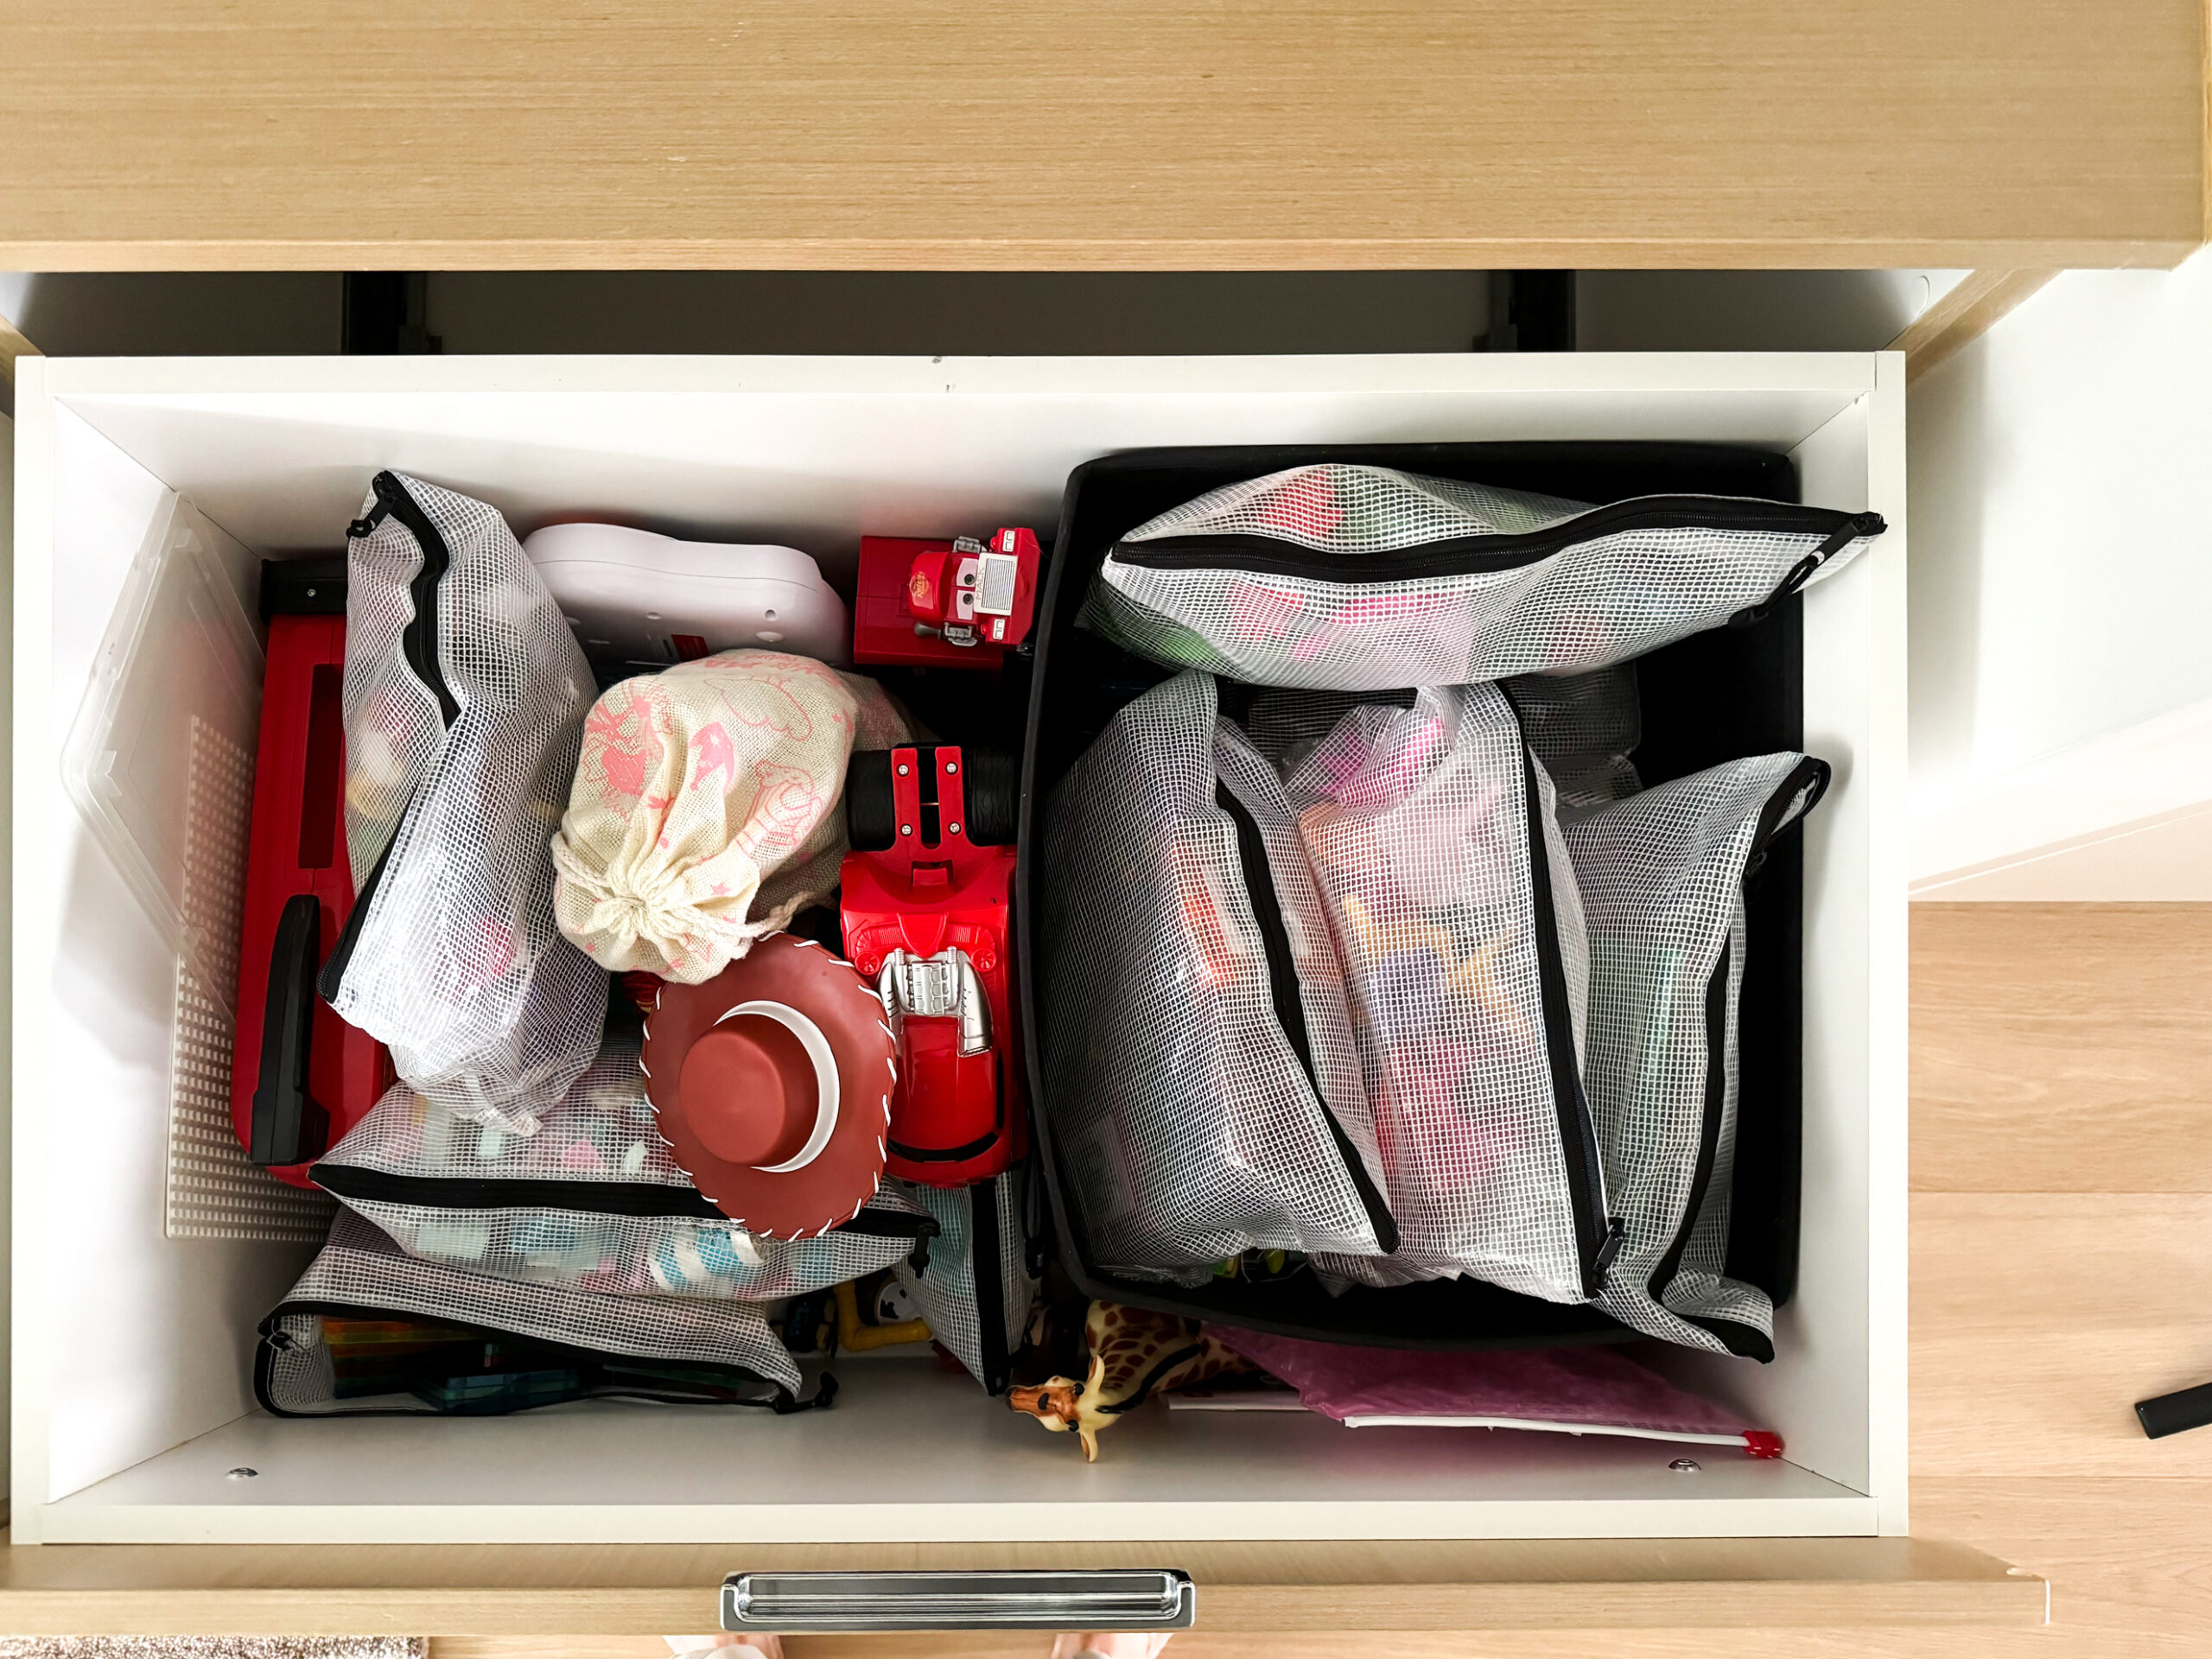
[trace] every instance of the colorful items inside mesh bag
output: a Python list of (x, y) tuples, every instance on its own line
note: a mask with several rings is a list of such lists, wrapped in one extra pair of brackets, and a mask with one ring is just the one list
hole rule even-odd
[(1133, 652), (1172, 666), (1201, 668), (1253, 683), (1351, 690), (1492, 681), (1526, 673), (1583, 671), (1615, 664), (1738, 617), (1754, 617), (1804, 584), (1834, 571), (1885, 528), (1880, 516), (1730, 497), (1654, 495), (1599, 505), (1358, 465), (1331, 463), (1304, 466), (1216, 490), (1128, 532), (1107, 553), (1080, 620)]
[(1218, 1261), (1255, 1249), (1374, 1255), (1394, 1248), (1397, 1232), (1381, 1176), (1388, 1160), (1370, 1122), (1330, 925), (1277, 773), (1217, 711), (1213, 678), (1194, 671), (1177, 676), (1126, 704), (1055, 791), (1046, 838), (1039, 978), (1046, 1117), (1094, 1260), (1116, 1272), (1198, 1283)]
[(1505, 690), (1488, 684), (1421, 690), (1404, 708), (1382, 702), (1353, 707), (1289, 774), (1285, 786), (1342, 966), (1364, 1086), (1400, 1244), (1385, 1256), (1315, 1253), (1323, 1274), (1375, 1286), (1466, 1274), (1548, 1301), (1582, 1302), (1599, 1292), (1618, 1242), (1579, 1058), (1588, 961), (1580, 899), (1556, 820), (1554, 792)]
[(685, 1297), (619, 1295), (489, 1276), (410, 1256), (369, 1222), (341, 1210), (325, 1247), (261, 1328), (255, 1375), (256, 1396), (265, 1410), (286, 1416), (396, 1411), (484, 1415), (595, 1395), (772, 1407), (779, 1412), (830, 1402), (835, 1383), (824, 1375), (814, 1396), (800, 1402), (801, 1372), (755, 1304)]
[(1582, 893), (1592, 952), (1585, 1075), (1605, 1154), (1610, 1196), (1624, 1227), (1621, 1249), (1598, 1301), (1608, 1313), (1643, 1333), (1709, 1351), (1771, 1359), (1773, 1307), (1765, 1291), (1726, 1276), (1732, 1155), (1738, 1109), (1740, 1020), (1748, 946), (1744, 892), (1775, 838), (1800, 822), (1823, 794), (1831, 772), (1825, 762), (1786, 752), (1732, 762), (1637, 793), (1571, 824), (1565, 836)]
[(386, 1044), (400, 1077), (459, 1115), (526, 1134), (580, 1076), (597, 1049), (608, 995), (605, 972), (561, 937), (555, 923), (550, 842), (567, 799), (594, 681), (571, 632), (504, 519), (489, 505), (422, 481), (382, 472), (349, 535), (346, 672), (346, 842), (359, 897), (318, 980), (321, 994), (341, 1019)]
[(480, 1274), (605, 1294), (766, 1301), (821, 1288), (901, 1262), (938, 1231), (936, 1222), (905, 1194), (885, 1187), (854, 1217), (832, 1231), (799, 1242), (763, 1238), (744, 1230), (696, 1190), (656, 1128), (634, 1039), (615, 1036), (531, 1137), (469, 1122), (401, 1084), (312, 1171), (314, 1181), (382, 1230), (408, 1255)]
[[(1631, 793), (1642, 785), (1632, 756), (1643, 740), (1637, 665), (1630, 663), (1573, 674), (1519, 676), (1503, 683), (1519, 715), (1528, 744), (1554, 782), (1562, 821)], [(1344, 715), (1363, 702), (1411, 707), (1414, 690), (1341, 692), (1223, 685), (1219, 689), (1225, 705), (1235, 697), (1237, 715), (1255, 748), (1285, 773), (1292, 770), (1329, 735)]]

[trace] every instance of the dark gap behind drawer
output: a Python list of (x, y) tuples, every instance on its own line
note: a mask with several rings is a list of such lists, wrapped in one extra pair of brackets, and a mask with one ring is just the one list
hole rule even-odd
[[(1267, 1283), (1219, 1280), (1193, 1289), (1114, 1277), (1091, 1259), (1073, 1195), (1063, 1185), (1045, 1111), (1033, 938), (1044, 804), (1058, 781), (1123, 704), (1170, 674), (1073, 626), (1086, 589), (1109, 545), (1128, 531), (1213, 488), (1292, 467), (1328, 461), (1364, 463), (1600, 504), (1651, 493), (1702, 493), (1796, 502), (1798, 480), (1786, 454), (1734, 446), (1662, 442), (1509, 442), (1198, 448), (1128, 452), (1088, 463), (1071, 475), (1039, 610), (1020, 805), (1018, 952), (1038, 1149), (1065, 1268), (1079, 1289), (1093, 1297), (1277, 1332), (1384, 1346), (1440, 1349), (1534, 1347), (1632, 1340), (1637, 1335), (1593, 1308), (1552, 1304), (1466, 1279), (1329, 1294), (1308, 1274)], [(1778, 844), (1751, 890), (1738, 1128), (1728, 1269), (1784, 1300), (1795, 1284), (1799, 1221), (1802, 842), (1794, 836)], [(1798, 747), (1802, 742), (1802, 607), (1794, 597), (1758, 626), (1705, 632), (1639, 659), (1645, 741), (1635, 757), (1647, 786), (1741, 756)]]

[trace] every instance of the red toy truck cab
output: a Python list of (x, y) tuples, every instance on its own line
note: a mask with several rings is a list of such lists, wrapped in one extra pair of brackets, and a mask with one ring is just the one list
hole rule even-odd
[(1041, 549), (1033, 531), (1001, 527), (985, 543), (964, 537), (951, 542), (871, 537), (861, 538), (854, 617), (855, 663), (918, 667), (947, 666), (995, 670), (1007, 652), (1026, 641), (1033, 620)]
[(1012, 846), (980, 845), (969, 836), (968, 782), (961, 748), (943, 745), (897, 748), (888, 754), (893, 830), (889, 847), (849, 852), (842, 868), (842, 918), (847, 955), (861, 973), (877, 982), (900, 1043), (899, 1074), (893, 1098), (887, 1166), (892, 1174), (932, 1186), (955, 1188), (990, 1179), (1020, 1161), (1027, 1151), (1026, 1096), (1018, 1033), (1012, 1017), (1009, 899), (1015, 855)]

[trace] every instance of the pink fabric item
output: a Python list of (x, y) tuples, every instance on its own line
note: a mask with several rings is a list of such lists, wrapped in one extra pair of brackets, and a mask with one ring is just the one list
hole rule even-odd
[(726, 652), (619, 683), (601, 695), (587, 716), (568, 807), (549, 849), (556, 871), (554, 916), (563, 935), (598, 964), (613, 971), (645, 971), (687, 986), (703, 983), (836, 887), (847, 843), (842, 801), (847, 763), (853, 750), (887, 748), (907, 738), (906, 721), (877, 683), (797, 655), (749, 649)]
[(1211, 1325), (1206, 1332), (1296, 1389), (1306, 1408), (1336, 1420), (1382, 1416), (1506, 1418), (1569, 1427), (1637, 1429), (1656, 1433), (1740, 1435), (1756, 1432), (1729, 1410), (1687, 1392), (1611, 1347), (1596, 1346), (1519, 1351), (1444, 1352), (1375, 1349), (1309, 1341)]

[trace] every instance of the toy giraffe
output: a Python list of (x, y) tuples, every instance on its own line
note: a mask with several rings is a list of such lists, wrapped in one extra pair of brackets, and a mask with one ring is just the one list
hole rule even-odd
[(1158, 1392), (1193, 1385), (1224, 1376), (1255, 1374), (1257, 1367), (1205, 1333), (1198, 1321), (1096, 1300), (1090, 1305), (1084, 1325), (1090, 1360), (1084, 1382), (1058, 1376), (1038, 1386), (1012, 1389), (1007, 1395), (1010, 1408), (1035, 1416), (1049, 1432), (1073, 1431), (1080, 1437), (1086, 1461), (1097, 1460), (1097, 1433)]

